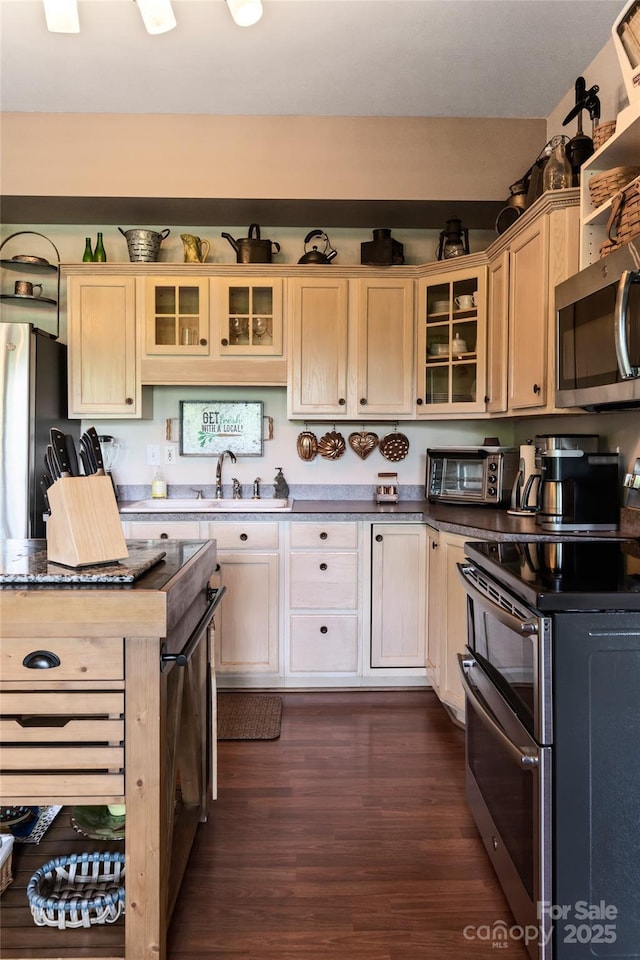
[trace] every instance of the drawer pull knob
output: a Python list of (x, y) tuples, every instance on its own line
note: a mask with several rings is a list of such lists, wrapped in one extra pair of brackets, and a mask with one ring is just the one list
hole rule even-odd
[(240, 540), (243, 541), (247, 541), (248, 539), (248, 535), (245, 533), (241, 533), (240, 536)]
[(61, 660), (54, 652), (42, 650), (38, 650), (28, 653), (23, 660), (23, 666), (29, 669), (50, 669), (60, 666)]
[(327, 626), (323, 626), (325, 625), (321, 626), (320, 631), (321, 634), (325, 634), (329, 631), (328, 630)]
[(169, 539), (169, 534), (165, 532), (162, 532), (160, 535), (160, 539), (165, 540)]
[(321, 540), (325, 540), (329, 537), (328, 536), (327, 532), (324, 532), (324, 531), (319, 534)]
[(323, 562), (323, 563), (320, 564), (320, 570), (322, 571), (326, 571), (327, 569), (327, 564)]

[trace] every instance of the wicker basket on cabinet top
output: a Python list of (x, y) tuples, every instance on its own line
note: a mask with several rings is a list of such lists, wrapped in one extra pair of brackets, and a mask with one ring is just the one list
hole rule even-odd
[(594, 206), (598, 207), (621, 190), (632, 180), (640, 174), (640, 166), (622, 166), (613, 168), (591, 177), (588, 183), (590, 196)]

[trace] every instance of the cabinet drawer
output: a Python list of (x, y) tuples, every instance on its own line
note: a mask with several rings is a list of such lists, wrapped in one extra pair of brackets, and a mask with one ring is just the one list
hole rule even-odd
[(131, 539), (200, 539), (200, 526), (198, 521), (129, 521), (127, 525), (127, 537)]
[(293, 553), (291, 557), (290, 584), (290, 607), (295, 608), (328, 609), (352, 609), (357, 607), (358, 593), (357, 587), (358, 555), (352, 552), (323, 552)]
[(0, 721), (0, 741), (2, 745), (2, 766), (3, 798), (21, 797), (48, 800), (123, 795), (124, 789), (124, 691), (48, 691), (38, 692), (19, 692), (3, 693)]
[(253, 550), (278, 548), (278, 523), (246, 522), (242, 523), (230, 522), (210, 523), (208, 529), (208, 537), (217, 541), (218, 550), (233, 550), (246, 549)]
[(290, 618), (290, 672), (358, 672), (358, 616), (303, 616), (295, 615)]
[(8, 682), (26, 682), (30, 687), (53, 686), (58, 682), (124, 680), (124, 645), (122, 637), (109, 638), (17, 638), (6, 639), (0, 645), (0, 674), (2, 678), (2, 688), (6, 690)]
[(325, 545), (334, 548), (356, 548), (358, 544), (357, 522), (339, 522), (313, 523), (291, 523), (290, 542), (292, 548), (317, 548)]

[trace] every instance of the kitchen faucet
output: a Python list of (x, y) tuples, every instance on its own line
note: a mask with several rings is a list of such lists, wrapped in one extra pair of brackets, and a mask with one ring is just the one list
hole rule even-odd
[(222, 467), (225, 456), (228, 456), (232, 463), (236, 464), (236, 455), (230, 450), (225, 450), (219, 455), (216, 468), (216, 482), (215, 495), (216, 499), (223, 499), (222, 473)]

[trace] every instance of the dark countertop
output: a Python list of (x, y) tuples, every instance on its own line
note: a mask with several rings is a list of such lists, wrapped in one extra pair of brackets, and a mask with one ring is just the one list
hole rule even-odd
[(163, 590), (172, 577), (193, 557), (201, 551), (204, 542), (191, 540), (171, 541), (128, 541), (129, 557), (120, 561), (72, 568), (48, 561), (46, 540), (9, 540), (0, 540), (0, 589), (33, 587), (43, 589), (90, 587), (106, 589), (130, 588), (150, 590)]
[(518, 540), (537, 540), (544, 541), (594, 539), (623, 539), (631, 534), (618, 531), (567, 531), (562, 533), (543, 531), (536, 523), (534, 517), (518, 517), (508, 514), (506, 510), (488, 507), (434, 504), (424, 500), (408, 500), (393, 504), (379, 504), (369, 500), (309, 500), (295, 499), (291, 512), (246, 512), (236, 511), (228, 513), (172, 513), (170, 509), (137, 514), (129, 513), (122, 515), (122, 520), (203, 520), (221, 522), (243, 521), (305, 520), (309, 521), (326, 520), (385, 522), (423, 522), (437, 529), (475, 539)]

